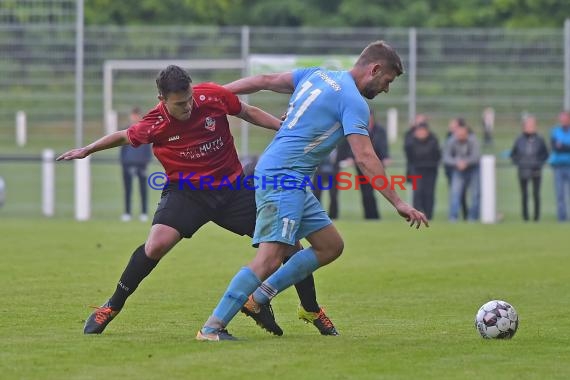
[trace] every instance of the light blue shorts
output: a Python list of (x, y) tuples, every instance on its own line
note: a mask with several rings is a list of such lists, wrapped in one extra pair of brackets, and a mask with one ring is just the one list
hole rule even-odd
[(299, 240), (331, 224), (331, 220), (311, 191), (304, 189), (295, 189), (270, 186), (266, 188), (257, 187), (255, 196), (257, 209), (256, 223), (252, 246), (257, 247), (260, 242), (280, 242), (293, 245)]

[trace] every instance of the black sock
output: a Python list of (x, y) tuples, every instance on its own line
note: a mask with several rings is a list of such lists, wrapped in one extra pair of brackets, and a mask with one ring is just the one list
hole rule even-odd
[[(306, 311), (313, 312), (319, 312), (320, 308), (316, 299), (316, 292), (313, 275), (311, 274), (303, 280), (295, 284), (295, 287), (302, 306)], [(284, 260), (284, 264), (288, 261), (289, 257)]]
[(313, 312), (319, 312), (320, 308), (316, 299), (316, 292), (314, 282), (314, 278), (312, 274), (296, 284), (295, 283), (295, 287), (301, 303), (303, 307), (306, 311)]
[(114, 293), (109, 300), (112, 310), (120, 310), (123, 306), (127, 299), (136, 289), (142, 281), (155, 267), (159, 262), (151, 259), (146, 256), (143, 244), (136, 249), (130, 259), (130, 260), (121, 276)]

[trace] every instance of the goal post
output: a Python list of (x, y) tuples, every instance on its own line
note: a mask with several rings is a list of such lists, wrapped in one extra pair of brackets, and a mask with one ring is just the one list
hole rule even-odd
[(116, 131), (117, 125), (112, 121), (116, 118), (113, 108), (113, 75), (118, 71), (132, 71), (153, 70), (158, 71), (170, 65), (176, 65), (193, 71), (198, 70), (241, 70), (243, 75), (247, 70), (247, 62), (241, 59), (197, 59), (195, 60), (106, 60), (103, 65), (103, 118), (106, 134), (111, 133)]

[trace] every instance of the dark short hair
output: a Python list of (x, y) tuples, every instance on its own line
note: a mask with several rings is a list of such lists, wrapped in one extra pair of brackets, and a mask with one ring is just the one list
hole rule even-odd
[(464, 130), (469, 132), (470, 134), (470, 129), (467, 125), (463, 125), (459, 124), (458, 125), (456, 129), (456, 131), (460, 130)]
[(464, 118), (462, 117), (458, 117), (457, 116), (456, 121), (458, 125), (458, 126), (463, 127), (467, 127), (467, 124)]
[(156, 83), (159, 94), (160, 95), (166, 98), (169, 94), (177, 92), (186, 91), (192, 82), (192, 80), (190, 76), (185, 70), (178, 66), (174, 65), (170, 65), (159, 72), (156, 79)]
[(369, 63), (383, 62), (399, 76), (404, 72), (403, 65), (399, 56), (395, 49), (384, 41), (380, 40), (371, 43), (364, 49), (357, 60), (355, 65), (360, 66), (371, 64)]
[(136, 106), (131, 109), (131, 114), (133, 114), (140, 115), (141, 113), (142, 112), (140, 107)]

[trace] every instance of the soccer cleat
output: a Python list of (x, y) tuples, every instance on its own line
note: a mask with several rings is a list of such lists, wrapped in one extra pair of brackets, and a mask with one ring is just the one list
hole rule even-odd
[(238, 340), (234, 336), (229, 333), (226, 329), (219, 329), (211, 333), (205, 333), (201, 331), (203, 330), (199, 330), (196, 336), (197, 341), (211, 341), (234, 340)]
[(256, 323), (256, 324), (272, 334), (279, 336), (283, 335), (283, 330), (280, 328), (275, 319), (272, 308), (270, 304), (259, 304), (252, 299), (254, 298), (250, 295), (248, 299), (244, 305), (241, 309), (242, 312), (253, 319)]
[(302, 305), (299, 305), (298, 310), (298, 317), (306, 323), (312, 323), (319, 331), (323, 335), (328, 335), (335, 336), (339, 335), (333, 323), (325, 313), (325, 309), (321, 307), (319, 312), (310, 312), (305, 310)]
[(84, 328), (84, 334), (101, 334), (109, 323), (110, 323), (119, 312), (119, 310), (112, 310), (108, 301), (105, 304), (99, 307), (92, 307), (97, 309), (91, 314), (85, 323)]

